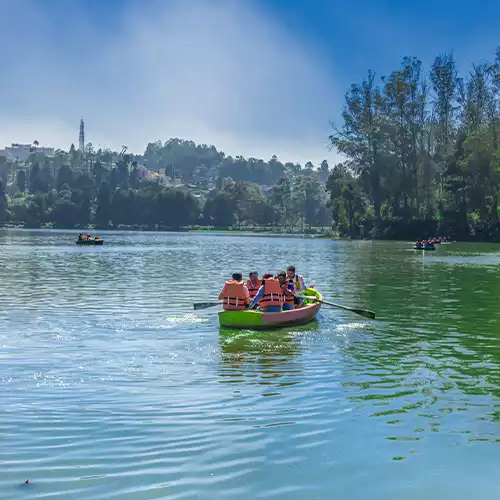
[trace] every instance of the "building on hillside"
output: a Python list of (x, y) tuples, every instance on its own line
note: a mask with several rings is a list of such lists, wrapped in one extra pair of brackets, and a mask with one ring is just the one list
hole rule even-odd
[(2, 150), (0, 150), (0, 156), (4, 156), (9, 160), (15, 161), (24, 162), (28, 159), (31, 154), (35, 152), (39, 153), (43, 153), (45, 156), (52, 157), (54, 156), (55, 152), (54, 148), (44, 147), (35, 147), (30, 144), (23, 144), (13, 143), (10, 147), (6, 147)]

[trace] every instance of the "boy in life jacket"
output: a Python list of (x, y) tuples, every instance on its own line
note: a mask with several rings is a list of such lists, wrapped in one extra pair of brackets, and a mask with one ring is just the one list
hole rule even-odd
[(259, 288), (261, 287), (262, 283), (258, 278), (258, 274), (257, 271), (253, 271), (249, 273), (249, 278), (247, 281), (246, 285), (248, 289), (250, 296), (252, 300), (258, 292)]
[(219, 300), (223, 300), (223, 310), (228, 311), (232, 311), (243, 310), (247, 308), (250, 302), (250, 295), (247, 286), (243, 283), (242, 273), (236, 271), (232, 276), (232, 280), (226, 281), (224, 286), (219, 295)]
[(258, 304), (263, 312), (281, 312), (283, 303), (283, 294), (281, 286), (278, 280), (273, 277), (272, 273), (264, 273), (263, 278), (263, 283), (254, 298), (250, 304), (249, 308), (252, 309)]
[(284, 311), (291, 310), (295, 309), (294, 303), (295, 299), (295, 287), (293, 283), (287, 279), (287, 274), (282, 270), (276, 277), (281, 285), (284, 298), (284, 302), (282, 307)]

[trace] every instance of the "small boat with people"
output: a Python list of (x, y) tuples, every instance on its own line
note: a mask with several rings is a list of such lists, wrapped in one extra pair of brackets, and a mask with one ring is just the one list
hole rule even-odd
[(267, 271), (260, 280), (256, 271), (251, 272), (245, 285), (241, 272), (233, 273), (231, 280), (227, 280), (219, 295), (219, 301), (198, 303), (193, 304), (195, 310), (208, 308), (213, 306), (222, 305), (223, 310), (218, 313), (220, 327), (239, 329), (247, 329), (254, 330), (273, 329), (307, 324), (315, 319), (322, 305), (326, 305), (353, 312), (370, 319), (375, 319), (375, 313), (362, 309), (351, 308), (323, 300), (322, 294), (313, 285), (305, 286), (303, 277), (295, 273), (295, 266), (289, 266), (286, 272), (282, 271), (275, 276)]
[(283, 310), (279, 312), (264, 312), (261, 310), (253, 310), (247, 309), (239, 311), (222, 311), (218, 313), (220, 327), (243, 329), (270, 329), (301, 325), (309, 323), (315, 319), (321, 307), (322, 295), (316, 290), (312, 288), (308, 288), (300, 294), (304, 299), (304, 305), (300, 308), (289, 310)]
[(414, 249), (417, 250), (435, 250), (435, 244), (428, 240), (425, 241), (417, 241), (415, 244)]
[(78, 238), (76, 242), (76, 244), (81, 245), (103, 245), (104, 241), (103, 239), (98, 236), (93, 236), (90, 234), (86, 234), (80, 233)]
[(414, 250), (436, 250), (435, 245), (443, 244), (447, 244), (451, 243), (450, 238), (441, 236), (437, 236), (439, 237), (434, 237), (417, 241), (414, 246)]

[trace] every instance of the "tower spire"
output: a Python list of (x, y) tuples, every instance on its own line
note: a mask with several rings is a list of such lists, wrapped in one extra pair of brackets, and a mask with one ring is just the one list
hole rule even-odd
[(80, 121), (79, 143), (79, 148), (81, 152), (83, 152), (85, 147), (85, 138), (84, 127), (84, 123), (83, 116)]

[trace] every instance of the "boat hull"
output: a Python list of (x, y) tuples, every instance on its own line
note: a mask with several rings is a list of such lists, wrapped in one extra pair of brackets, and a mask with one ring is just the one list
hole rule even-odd
[(79, 245), (102, 245), (104, 242), (105, 241), (101, 239), (99, 240), (88, 240), (76, 241), (76, 244)]
[[(237, 329), (245, 329), (262, 330), (282, 328), (306, 324), (314, 320), (321, 307), (321, 303), (306, 300), (303, 308), (273, 313), (265, 313), (261, 311), (250, 310), (238, 311), (223, 311), (219, 312), (219, 323), (221, 327)], [(322, 296), (319, 292), (313, 289), (307, 289), (305, 294), (322, 300)]]

